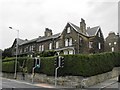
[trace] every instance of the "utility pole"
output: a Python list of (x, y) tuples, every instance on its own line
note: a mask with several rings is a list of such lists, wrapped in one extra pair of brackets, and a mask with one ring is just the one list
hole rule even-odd
[(17, 76), (17, 61), (18, 57), (17, 59), (18, 51), (18, 42), (19, 34), (19, 30), (17, 29), (15, 29), (11, 27), (9, 27), (9, 28), (17, 31), (17, 35), (16, 48), (16, 55), (15, 66), (15, 70), (14, 77), (16, 80)]

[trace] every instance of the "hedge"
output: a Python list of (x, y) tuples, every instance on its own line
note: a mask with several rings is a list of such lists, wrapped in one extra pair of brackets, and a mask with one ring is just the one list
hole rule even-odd
[[(112, 53), (104, 53), (96, 54), (82, 55), (84, 54), (80, 55), (81, 54), (73, 55), (63, 55), (64, 57), (64, 67), (59, 69), (58, 70), (58, 75), (61, 76), (61, 75), (64, 76), (69, 75), (78, 76), (82, 76), (86, 77), (95, 75), (107, 72), (112, 70), (114, 68), (112, 67), (120, 66), (120, 53), (114, 52)], [(54, 61), (56, 57), (41, 57), (41, 64), (40, 68), (36, 69), (35, 68), (35, 72), (39, 73), (43, 73), (47, 75), (51, 75), (53, 76), (55, 72), (55, 70)], [(18, 65), (19, 65), (20, 67), (24, 60), (25, 62), (25, 67), (27, 68), (27, 72), (30, 73), (32, 72), (33, 64), (34, 64), (34, 60), (32, 58), (22, 57), (18, 59), (19, 63)], [(7, 62), (4, 61), (3, 63), (3, 67), (5, 67)], [(4, 70), (2, 71), (4, 71), (8, 70), (6, 69)]]
[[(3, 72), (7, 72), (14, 73), (15, 68), (14, 70), (15, 66), (15, 64), (16, 58), (14, 57), (10, 57), (12, 58), (6, 58), (2, 60), (2, 70)], [(20, 70), (20, 68), (23, 64), (24, 61), (24, 64), (25, 62), (24, 67), (26, 67), (26, 64), (28, 57), (18, 57), (17, 60), (17, 72), (21, 71)]]
[(14, 61), (11, 61), (7, 62), (3, 62), (2, 65), (2, 71), (4, 72), (13, 73), (15, 69), (14, 68), (15, 64)]
[[(54, 67), (55, 69), (54, 64), (54, 57), (46, 57), (48, 58), (44, 57), (41, 57), (41, 63), (40, 68), (37, 68), (36, 67), (35, 72), (40, 73), (46, 74), (49, 75), (54, 75)], [(31, 73), (32, 71), (32, 69), (34, 65), (33, 62), (34, 64), (34, 60), (31, 58), (30, 57), (27, 61), (27, 65), (26, 65), (28, 73)]]

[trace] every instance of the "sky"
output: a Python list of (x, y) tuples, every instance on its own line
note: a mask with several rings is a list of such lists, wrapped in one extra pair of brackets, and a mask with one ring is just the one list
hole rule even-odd
[[(108, 34), (110, 31), (114, 31), (116, 34), (118, 31), (118, 0), (0, 0), (0, 49), (5, 50), (3, 49), (11, 47), (14, 41), (14, 40), (17, 36), (17, 30), (19, 30), (19, 38), (24, 39), (28, 39), (28, 40), (36, 38), (39, 36), (43, 36), (44, 34), (45, 28), (49, 28), (52, 29), (53, 33), (54, 34), (62, 32), (68, 21), (78, 26), (80, 26), (80, 22), (82, 17), (85, 20), (86, 24), (87, 27), (91, 27), (100, 26), (102, 30), (104, 37), (105, 38)], [(9, 28), (9, 27), (13, 27), (15, 30), (10, 29)]]

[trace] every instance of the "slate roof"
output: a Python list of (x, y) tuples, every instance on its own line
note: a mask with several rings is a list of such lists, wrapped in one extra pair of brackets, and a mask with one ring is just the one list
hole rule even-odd
[(82, 33), (82, 32), (79, 27), (70, 22), (69, 23), (77, 32)]
[(38, 38), (37, 38), (30, 40), (26, 40), (19, 45), (24, 45), (29, 43), (36, 42)]
[(58, 37), (62, 34), (60, 33), (47, 37), (45, 36), (37, 38), (30, 40), (24, 40), (20, 43), (19, 44), (19, 45), (23, 45), (34, 42), (39, 42), (51, 39), (53, 38), (53, 39)]
[(25, 41), (25, 40), (18, 38), (18, 45), (19, 45)]
[(95, 26), (97, 27), (89, 28), (87, 29), (87, 33), (89, 36), (93, 36), (96, 35), (97, 32), (100, 27), (99, 26)]
[[(51, 36), (46, 37), (46, 36), (39, 37), (31, 40), (25, 40), (19, 39), (19, 43), (17, 44), (22, 45), (23, 45), (34, 42), (41, 42), (46, 40), (58, 38), (61, 34), (62, 33), (58, 33), (56, 34), (55, 34)], [(92, 36), (96, 35), (96, 33), (100, 27), (98, 26), (91, 28), (90, 28), (86, 30), (86, 34), (82, 33), (83, 32), (79, 29), (81, 28), (77, 26), (70, 22), (67, 23), (70, 24), (77, 32), (82, 34), (86, 36)]]
[(38, 42), (45, 41), (46, 40), (58, 38), (61, 34), (62, 33), (57, 33), (59, 34), (55, 34), (51, 36), (46, 37), (46, 36), (41, 37), (36, 41)]
[[(25, 42), (25, 40), (18, 38), (18, 45), (19, 45), (24, 42)], [(12, 46), (12, 48), (15, 43), (16, 43), (17, 39), (16, 37)]]

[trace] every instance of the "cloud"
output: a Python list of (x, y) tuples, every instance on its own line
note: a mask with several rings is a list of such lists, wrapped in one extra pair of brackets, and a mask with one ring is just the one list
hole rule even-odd
[[(54, 33), (63, 32), (61, 31), (65, 28), (64, 27), (68, 21), (73, 23), (79, 26), (80, 19), (83, 18), (87, 21), (86, 22), (87, 26), (94, 26), (99, 25), (103, 28), (102, 29), (106, 36), (108, 32), (112, 30), (115, 31), (117, 30), (117, 26), (116, 22), (117, 18), (117, 5), (116, 7), (117, 2), (112, 0), (88, 0), (81, 0), (83, 1), (77, 0), (1, 0), (0, 2), (1, 4), (0, 9), (0, 15), (1, 22), (0, 20), (1, 25), (0, 27), (2, 31), (2, 38), (3, 42), (2, 47), (0, 45), (0, 48), (4, 48), (10, 46), (16, 36), (16, 35), (15, 31), (11, 31), (7, 28), (10, 26), (11, 26), (20, 30), (20, 38), (26, 39), (32, 39), (39, 36), (44, 34), (44, 31), (46, 27), (50, 28), (52, 29)], [(9, 38), (7, 37), (6, 36), (6, 35), (10, 36)]]

